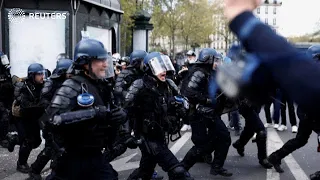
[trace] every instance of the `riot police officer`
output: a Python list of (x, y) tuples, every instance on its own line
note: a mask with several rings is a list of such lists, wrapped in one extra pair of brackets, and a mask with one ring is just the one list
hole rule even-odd
[(0, 52), (1, 63), (0, 66), (0, 118), (0, 145), (3, 147), (7, 148), (8, 144), (8, 142), (6, 136), (9, 130), (9, 123), (11, 123), (10, 118), (11, 120), (11, 108), (13, 100), (13, 90), (14, 90), (13, 86), (11, 82), (10, 65), (10, 63), (8, 57), (2, 52)]
[(254, 135), (255, 132), (256, 134), (256, 140), (258, 152), (258, 156), (259, 162), (263, 167), (267, 169), (272, 168), (272, 165), (268, 162), (267, 157), (266, 143), (267, 139), (267, 132), (258, 114), (255, 110), (254, 106), (251, 102), (246, 99), (242, 99), (240, 102), (239, 110), (240, 114), (244, 117), (245, 121), (245, 126), (243, 131), (241, 132), (240, 137), (234, 144), (233, 142), (233, 147), (238, 150), (237, 151), (240, 156), (244, 156), (244, 148), (245, 146), (248, 142)]
[(148, 53), (142, 50), (136, 50), (131, 53), (130, 58), (130, 62), (129, 66), (125, 69), (121, 71), (121, 73), (117, 76), (115, 85), (114, 89), (114, 93), (116, 104), (122, 104), (123, 101), (128, 89), (132, 83), (136, 80), (141, 78), (143, 75), (141, 68), (143, 61), (144, 58), (147, 54)]
[(104, 157), (101, 150), (108, 144), (107, 128), (111, 127), (118, 128), (118, 126), (126, 121), (126, 114), (122, 109), (115, 106), (112, 103), (109, 91), (105, 81), (108, 63), (106, 62), (111, 59), (101, 42), (93, 39), (83, 39), (75, 47), (73, 67), (77, 72), (75, 75), (63, 82), (61, 87), (57, 90), (47, 110), (46, 111), (50, 118), (49, 122), (52, 126), (52, 130), (55, 140), (59, 139), (58, 145), (63, 147), (60, 157), (56, 159), (56, 164), (51, 175), (52, 179), (107, 179), (114, 180), (118, 179), (118, 174)]
[(136, 180), (140, 178), (143, 180), (149, 180), (153, 173), (156, 165), (159, 164), (168, 174), (170, 180), (190, 180), (192, 179), (184, 168), (173, 154), (168, 148), (168, 142), (167, 135), (179, 132), (179, 119), (176, 114), (183, 115), (185, 111), (184, 106), (176, 106), (175, 96), (180, 95), (177, 87), (172, 80), (166, 78), (166, 71), (171, 68), (167, 67), (171, 62), (158, 52), (151, 52), (144, 59), (144, 63), (145, 75), (140, 79), (133, 82), (129, 89), (124, 103), (124, 107), (130, 107), (134, 106), (139, 107), (139, 115), (136, 119), (134, 127), (135, 135), (136, 136), (142, 139), (142, 143), (139, 147), (141, 151), (142, 155), (140, 162), (140, 167), (131, 174), (128, 179), (132, 180)]
[(214, 159), (211, 165), (211, 174), (215, 175), (219, 174), (223, 176), (232, 176), (232, 173), (223, 168), (231, 142), (230, 134), (227, 128), (221, 119), (221, 115), (224, 108), (226, 98), (220, 92), (217, 98), (217, 103), (215, 108), (213, 108), (211, 99), (209, 97), (208, 87), (209, 85), (209, 81), (212, 69), (215, 69), (218, 63), (222, 61), (215, 50), (210, 48), (205, 48), (199, 53), (199, 57), (191, 71), (189, 73), (188, 80), (183, 82), (181, 89), (181, 93), (189, 99), (190, 103), (190, 112), (189, 112), (192, 135), (191, 139), (194, 145), (188, 152), (182, 161), (186, 169), (190, 169), (198, 160), (202, 156), (205, 154), (211, 154), (214, 150)]
[(14, 150), (14, 146), (18, 144), (20, 145), (19, 156), (17, 163), (17, 170), (23, 173), (28, 173), (30, 169), (27, 163), (28, 158), (30, 154), (31, 150), (37, 148), (41, 143), (40, 131), (40, 127), (38, 121), (44, 110), (39, 106), (40, 92), (43, 87), (44, 79), (44, 73), (45, 69), (41, 64), (37, 63), (32, 63), (28, 68), (28, 75), (26, 80), (21, 82), (17, 83), (15, 88), (14, 95), (13, 109), (12, 112), (15, 117), (16, 115), (16, 127), (18, 131), (18, 139), (16, 135), (12, 135), (12, 137), (9, 137), (9, 144), (8, 149), (10, 153)]
[[(318, 134), (318, 152), (320, 152), (320, 144), (319, 137), (320, 129), (320, 125), (317, 118), (303, 111), (299, 105), (297, 109), (297, 114), (300, 121), (299, 120), (299, 124), (298, 131), (296, 137), (288, 141), (278, 150), (272, 153), (268, 158), (269, 162), (275, 167), (276, 171), (281, 173), (284, 172), (280, 165), (281, 165), (281, 160), (291, 153), (307, 144), (309, 138), (313, 130), (314, 131)], [(320, 45), (315, 45), (310, 47), (307, 51), (307, 55), (312, 58), (316, 61), (319, 62), (320, 58)], [(320, 179), (320, 175), (319, 171), (309, 177), (313, 180)]]
[[(67, 74), (67, 69), (71, 66), (73, 61), (69, 59), (59, 59), (57, 63), (55, 68), (54, 73), (45, 83), (40, 96), (40, 101), (39, 105), (44, 109), (46, 109), (50, 104), (52, 98), (57, 89), (61, 87), (62, 84), (70, 74)], [(31, 170), (29, 174), (29, 180), (34, 180), (41, 179), (41, 175), (40, 174), (42, 170), (48, 162), (52, 157), (53, 153), (53, 151), (55, 151), (53, 143), (55, 143), (52, 137), (52, 135), (50, 131), (50, 126), (46, 125), (47, 121), (47, 117), (45, 114), (40, 120), (40, 122), (42, 126), (42, 134), (45, 140), (45, 146), (43, 150), (38, 154), (36, 161), (32, 164), (31, 165)]]

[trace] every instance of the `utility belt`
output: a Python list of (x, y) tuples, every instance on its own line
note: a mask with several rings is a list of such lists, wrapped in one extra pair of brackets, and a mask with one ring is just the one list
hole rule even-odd
[(148, 138), (153, 139), (162, 139), (164, 136), (165, 132), (161, 122), (157, 122), (153, 115), (152, 115), (148, 117), (151, 117), (147, 119), (143, 119), (142, 123), (142, 127), (141, 132), (143, 135), (147, 135)]
[(181, 128), (180, 126), (181, 122), (179, 120), (175, 119), (170, 119), (170, 117), (167, 117), (167, 119), (160, 122), (159, 122), (155, 120), (148, 119), (144, 119), (143, 122), (142, 126), (143, 126), (142, 130), (142, 134), (147, 136), (149, 139), (158, 140), (163, 140), (167, 143), (165, 144), (169, 144), (169, 140), (173, 142), (181, 138), (180, 129)]

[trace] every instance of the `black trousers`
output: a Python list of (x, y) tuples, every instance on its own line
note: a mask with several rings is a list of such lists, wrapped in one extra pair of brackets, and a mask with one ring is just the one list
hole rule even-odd
[(39, 124), (37, 120), (34, 120), (22, 118), (17, 118), (16, 121), (16, 127), (18, 132), (20, 149), (19, 150), (19, 156), (18, 161), (20, 164), (24, 164), (28, 162), (27, 161), (32, 150), (33, 149), (38, 148), (41, 143), (42, 142), (40, 132), (40, 128)]
[(67, 153), (62, 156), (57, 165), (54, 171), (52, 171), (51, 175), (47, 177), (47, 180), (89, 180), (87, 179), (94, 180), (118, 180), (118, 174), (113, 168), (100, 151), (95, 151), (89, 152), (91, 151), (84, 152), (78, 153), (80, 152), (71, 152), (67, 150)]
[(37, 158), (34, 163), (31, 164), (31, 169), (32, 173), (36, 174), (40, 174), (43, 169), (46, 165), (52, 158), (54, 150), (54, 149), (51, 144), (53, 140), (53, 138), (46, 128), (44, 128), (42, 132), (43, 132), (43, 136), (45, 139), (45, 146), (43, 150), (38, 154)]
[[(139, 147), (141, 151), (142, 155), (139, 168), (134, 171), (130, 175), (128, 179), (135, 179), (142, 178), (142, 180), (150, 180), (154, 172), (154, 170), (157, 164), (159, 164), (165, 172), (168, 172), (176, 167), (181, 166), (182, 166), (179, 162), (178, 160), (168, 148), (166, 144), (164, 142), (151, 140), (146, 140), (143, 144), (139, 146)], [(170, 179), (170, 175), (169, 173), (169, 177)]]
[(212, 163), (212, 167), (223, 167), (224, 163), (226, 159), (231, 142), (230, 134), (227, 128), (224, 123), (221, 119), (221, 117), (217, 117), (213, 120), (212, 120), (202, 118), (198, 119), (194, 119), (190, 122), (192, 129), (192, 135), (191, 139), (194, 145), (188, 152), (184, 158), (182, 162), (186, 169), (189, 170), (202, 156), (206, 154), (211, 154), (214, 150), (214, 158)]
[(0, 141), (6, 139), (6, 136), (9, 131), (9, 124), (10, 118), (8, 108), (7, 110), (1, 101), (0, 103)]
[(261, 160), (265, 159), (267, 157), (266, 146), (266, 139), (267, 141), (266, 131), (264, 126), (258, 114), (254, 108), (245, 105), (241, 105), (239, 109), (240, 114), (244, 117), (245, 121), (245, 126), (242, 132), (238, 141), (239, 144), (243, 147), (247, 144), (254, 134), (255, 133), (257, 133), (257, 137), (256, 139), (258, 151), (258, 159)]
[(314, 124), (313, 124), (311, 119), (310, 119), (302, 112), (298, 110), (297, 114), (299, 118), (299, 120), (300, 120), (297, 134), (295, 138), (291, 139), (284, 144), (281, 148), (270, 155), (271, 156), (276, 157), (278, 161), (279, 161), (284, 158), (291, 153), (298, 149), (302, 147), (307, 143), (310, 136), (312, 132)]

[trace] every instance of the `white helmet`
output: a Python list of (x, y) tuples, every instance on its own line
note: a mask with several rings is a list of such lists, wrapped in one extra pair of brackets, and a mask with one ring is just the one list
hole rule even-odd
[(191, 50), (190, 50), (185, 54), (188, 56), (196, 56), (195, 52)]
[(114, 53), (112, 56), (113, 61), (118, 62), (121, 58), (120, 54), (118, 53)]

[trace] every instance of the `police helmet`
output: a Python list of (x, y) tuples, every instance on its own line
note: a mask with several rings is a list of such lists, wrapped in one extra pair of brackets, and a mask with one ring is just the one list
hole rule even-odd
[(195, 52), (191, 50), (190, 50), (185, 54), (188, 56), (196, 56)]
[(144, 71), (148, 73), (151, 73), (151, 71), (153, 75), (157, 75), (163, 72), (171, 71), (174, 69), (173, 65), (171, 61), (167, 56), (162, 54), (158, 52), (151, 52), (145, 56), (143, 63), (144, 65)]
[(56, 67), (52, 76), (50, 77), (53, 78), (60, 77), (61, 75), (66, 74), (67, 70), (69, 69), (73, 62), (71, 59), (59, 59), (57, 62)]
[(199, 56), (197, 62), (197, 63), (208, 64), (213, 64), (215, 59), (218, 58), (219, 58), (219, 54), (215, 49), (209, 48), (205, 48), (200, 51)]
[(80, 66), (91, 63), (91, 61), (96, 59), (99, 60), (105, 60), (108, 58), (108, 54), (102, 42), (92, 39), (83, 39), (76, 45), (74, 55), (74, 63), (76, 66)]
[(45, 70), (42, 64), (36, 63), (31, 63), (33, 64), (29, 65), (28, 70), (28, 78), (33, 79), (34, 81), (34, 76), (38, 74), (44, 74), (45, 72)]
[(7, 55), (0, 51), (1, 65), (3, 65), (6, 69), (10, 69), (11, 68), (10, 63), (10, 62)]
[(308, 48), (307, 52), (306, 52), (308, 56), (316, 60), (320, 60), (320, 44), (316, 45), (314, 45)]
[(136, 64), (140, 64), (144, 59), (146, 55), (147, 56), (148, 53), (146, 51), (142, 50), (136, 50), (132, 52), (130, 56), (130, 65), (135, 66)]

